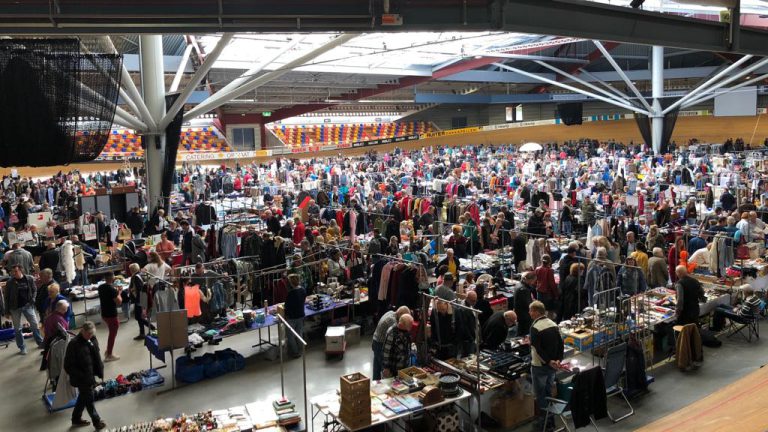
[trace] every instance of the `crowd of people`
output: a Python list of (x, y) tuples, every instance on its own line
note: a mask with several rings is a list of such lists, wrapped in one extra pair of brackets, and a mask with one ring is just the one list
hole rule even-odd
[[(117, 286), (114, 273), (105, 273), (98, 289), (101, 313), (109, 332), (104, 361), (116, 361), (115, 340), (121, 320), (129, 320), (131, 304), (140, 340), (152, 329), (152, 284), (173, 279), (175, 266), (195, 264), (202, 300), (212, 296), (203, 264), (243, 256), (250, 248), (243, 239), (223, 236), (231, 212), (218, 204), (224, 199), (252, 199), (247, 224), (274, 249), (262, 256), (262, 267), (268, 262), (286, 267), (286, 312), (289, 323), (301, 334), (305, 300), (320, 281), (370, 280), (380, 260), (397, 259), (418, 266), (433, 276), (424, 287), (436, 297), (429, 318), (432, 330), (430, 342), (436, 356), (443, 358), (469, 355), (479, 346), (495, 350), (512, 334), (529, 337), (532, 348), (532, 373), (537, 399), (543, 404), (563, 352), (556, 324), (592, 304), (601, 290), (618, 286), (628, 296), (659, 286), (677, 287), (679, 323), (695, 322), (701, 286), (690, 274), (710, 265), (713, 236), (725, 234), (727, 247), (735, 249), (748, 242), (764, 241), (768, 196), (764, 173), (740, 153), (730, 158), (685, 149), (662, 155), (651, 155), (644, 146), (581, 140), (562, 144), (548, 144), (542, 152), (520, 153), (510, 146), (467, 146), (369, 152), (363, 156), (274, 160), (270, 162), (211, 167), (184, 165), (177, 172), (171, 207), (145, 213), (142, 169), (83, 175), (75, 171), (45, 180), (8, 176), (3, 179), (0, 218), (4, 235), (3, 262), (8, 278), (3, 291), (2, 311), (11, 317), (20, 354), (26, 354), (22, 316), (43, 350), (52, 334), (75, 327), (67, 288), (88, 282), (86, 269), (93, 265), (101, 244), (110, 247), (159, 234), (146, 263), (132, 262), (127, 268), (128, 287)], [(373, 378), (392, 376), (410, 361), (414, 310), (396, 299), (371, 310), (377, 323), (373, 338)], [(80, 214), (77, 198), (117, 185), (134, 185), (140, 193), (141, 205), (128, 211), (125, 220), (110, 220), (109, 214)], [(483, 281), (460, 261), (487, 253), (509, 256), (509, 265)], [(504, 284), (504, 278), (519, 278), (509, 310), (493, 313), (486, 296), (495, 285)], [(89, 374), (98, 374), (102, 368), (93, 332), (84, 325), (72, 357), (92, 357)], [(718, 320), (755, 311), (755, 291), (749, 291), (742, 307), (718, 311)], [(80, 416), (86, 407), (95, 425), (103, 424), (87, 397), (80, 401), (72, 419), (74, 425), (84, 424)], [(548, 240), (557, 238), (570, 240), (558, 258), (552, 254)], [(52, 218), (43, 228), (29, 222), (31, 214), (51, 212)], [(84, 225), (96, 226), (93, 240), (80, 241)], [(464, 308), (478, 308), (481, 333), (477, 340), (475, 316)], [(301, 355), (291, 334), (287, 345), (292, 356)], [(77, 380), (82, 394), (92, 379)]]

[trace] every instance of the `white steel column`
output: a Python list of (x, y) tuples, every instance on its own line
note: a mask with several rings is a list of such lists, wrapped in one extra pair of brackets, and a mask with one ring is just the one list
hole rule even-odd
[(651, 77), (653, 105), (651, 112), (651, 127), (652, 147), (654, 154), (660, 154), (663, 135), (664, 115), (662, 112), (661, 99), (664, 94), (664, 79), (663, 75), (664, 63), (664, 48), (660, 46), (652, 46), (652, 61), (651, 65), (652, 71)]
[[(153, 120), (153, 123), (158, 124), (165, 114), (166, 109), (165, 100), (165, 91), (162, 40), (162, 35), (141, 35), (140, 40), (140, 65), (143, 99), (146, 104), (149, 114)], [(143, 135), (145, 146), (146, 179), (147, 193), (147, 209), (150, 215), (157, 207), (162, 205), (163, 200), (162, 193), (162, 177), (165, 160), (165, 132), (156, 128), (146, 131)]]

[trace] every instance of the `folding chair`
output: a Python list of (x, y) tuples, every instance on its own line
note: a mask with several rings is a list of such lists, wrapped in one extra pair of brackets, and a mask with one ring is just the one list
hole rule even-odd
[[(753, 336), (757, 339), (759, 339), (759, 316), (752, 316), (742, 315), (738, 317), (729, 317), (730, 324), (729, 327), (729, 332), (727, 336), (729, 338), (737, 333), (742, 335), (747, 342), (751, 343)], [(746, 334), (744, 334), (744, 330), (746, 330)]]
[[(545, 420), (543, 424), (543, 431), (547, 432), (547, 423), (550, 416), (557, 416), (563, 424), (562, 428), (557, 429), (558, 432), (563, 430), (571, 432), (571, 429), (567, 420), (567, 417), (572, 417), (572, 413), (570, 410), (570, 401), (567, 401), (551, 397), (546, 398), (549, 404), (543, 411), (545, 412)], [(590, 422), (596, 432), (600, 432), (595, 422), (594, 417), (590, 415)], [(571, 393), (571, 400), (574, 394), (579, 394), (580, 390), (575, 385)]]
[(634, 414), (634, 410), (624, 393), (624, 389), (620, 386), (620, 381), (624, 368), (626, 357), (627, 347), (626, 343), (622, 343), (611, 348), (607, 351), (606, 358), (606, 365), (604, 371), (604, 375), (606, 390), (606, 394), (608, 398), (615, 396), (621, 396), (629, 408), (629, 412), (618, 418), (614, 418), (609, 410), (607, 410), (608, 417), (615, 423), (616, 423)]

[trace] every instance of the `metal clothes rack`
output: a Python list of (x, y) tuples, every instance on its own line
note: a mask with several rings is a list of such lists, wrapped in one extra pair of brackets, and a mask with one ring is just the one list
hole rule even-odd
[(295, 330), (280, 314), (276, 314), (278, 321), (278, 348), (280, 359), (280, 374), (281, 396), (285, 399), (285, 373), (283, 349), (283, 340), (286, 330), (290, 331), (297, 340), (301, 346), (302, 352), (302, 367), (304, 414), (304, 419), (305, 425), (304, 430), (309, 430), (307, 423), (311, 422), (308, 409), (309, 400), (307, 390), (307, 378), (306, 355), (307, 342)]

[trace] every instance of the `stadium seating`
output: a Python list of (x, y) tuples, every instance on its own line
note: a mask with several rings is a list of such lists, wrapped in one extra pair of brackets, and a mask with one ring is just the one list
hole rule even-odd
[[(211, 127), (204, 127), (200, 128), (183, 128), (181, 134), (181, 141), (179, 147), (179, 152), (222, 152), (231, 151), (231, 149), (225, 140), (215, 128)], [(131, 130), (117, 129), (113, 129), (107, 143), (101, 153), (100, 157), (140, 157), (145, 153), (141, 147), (141, 137), (137, 135)]]
[(333, 145), (386, 138), (390, 138), (415, 134), (423, 134), (434, 130), (432, 124), (427, 122), (397, 122), (395, 123), (375, 123), (312, 125), (274, 125), (269, 128), (285, 146), (294, 148)]

